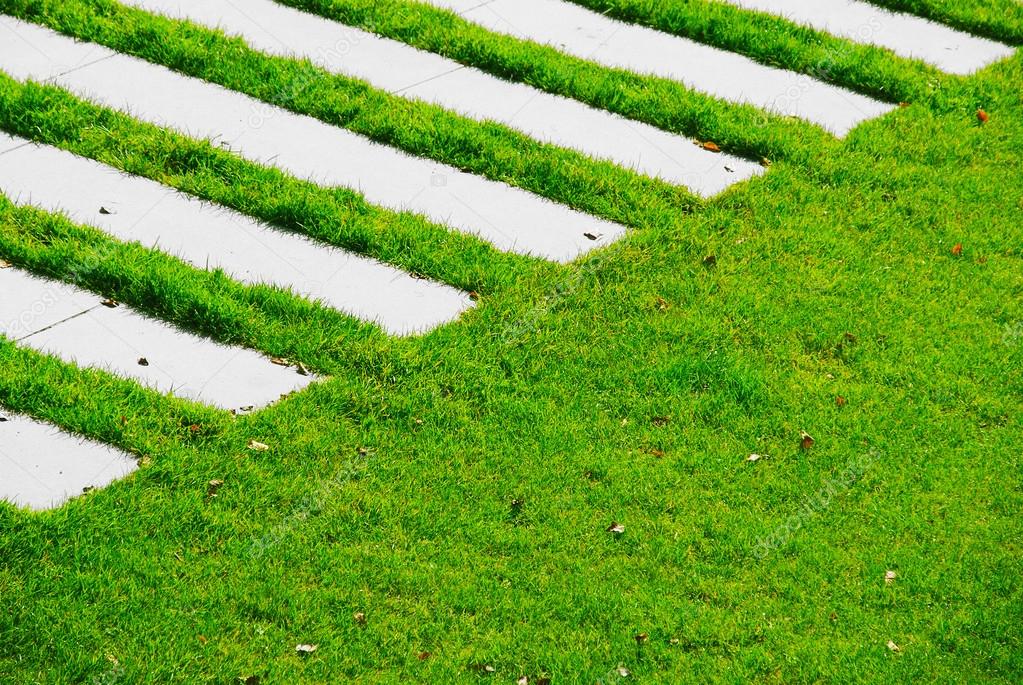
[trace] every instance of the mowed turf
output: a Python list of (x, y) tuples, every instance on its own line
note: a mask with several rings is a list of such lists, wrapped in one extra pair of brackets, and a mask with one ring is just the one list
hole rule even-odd
[[(1023, 489), (1023, 57), (1018, 55), (965, 80), (808, 31), (706, 3), (579, 2), (685, 34), (764, 60), (761, 38), (772, 35), (779, 64), (909, 105), (836, 141), (812, 126), (722, 103), (660, 80), (627, 76), (483, 32), (435, 10), (396, 1), (289, 1), (439, 50), (449, 56), (772, 162), (769, 173), (706, 203), (666, 185), (422, 105), (408, 105), (298, 63), (260, 56), (199, 27), (147, 17), (103, 1), (9, 2), (0, 9), (243, 90), (402, 148), (545, 194), (634, 228), (625, 240), (563, 267), (505, 254), (420, 219), (369, 207), (349, 191), (326, 191), (78, 100), (62, 91), (0, 79), (0, 127), (101, 160), (277, 223), (480, 293), (477, 307), (462, 320), (420, 338), (398, 339), (277, 290), (245, 286), (42, 213), (0, 204), (0, 259), (79, 283), (195, 331), (301, 361), (331, 378), (256, 415), (243, 417), (159, 396), (100, 372), (79, 370), (0, 340), (0, 404), (132, 451), (143, 460), (137, 475), (41, 515), (0, 504), (0, 683), (235, 683), (454, 682), (654, 683), (759, 682), (1018, 682), (1023, 676), (1022, 524)], [(949, 0), (897, 3), (1015, 45), (1023, 43), (1023, 8), (1001, 1), (996, 12)], [(224, 49), (216, 62), (201, 58), (203, 45)]]

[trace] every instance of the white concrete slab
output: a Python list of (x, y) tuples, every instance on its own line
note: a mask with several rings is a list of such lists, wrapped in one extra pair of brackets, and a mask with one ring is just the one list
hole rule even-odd
[(274, 55), (305, 58), (331, 72), (359, 78), (382, 90), (435, 104), (476, 120), (499, 122), (541, 141), (565, 147), (677, 184), (708, 198), (736, 183), (763, 172), (758, 163), (701, 149), (688, 139), (518, 83), (507, 82), (478, 70), (416, 48), (266, 0), (248, 0), (242, 5), (233, 0), (120, 0), (125, 4), (170, 17), (187, 19), (242, 38), (255, 49)]
[[(53, 326), (98, 306), (101, 300), (93, 294), (56, 281), (45, 281), (31, 278), (21, 271), (13, 268), (2, 268), (0, 272), (0, 334), (12, 340), (18, 340), (40, 330)], [(24, 293), (15, 292), (23, 287)]]
[(798, 117), (817, 124), (841, 137), (863, 121), (882, 116), (895, 106), (796, 73), (766, 66), (742, 56), (638, 25), (623, 23), (562, 0), (422, 0), (427, 4), (455, 11), (466, 19), (493, 31), (551, 46), (569, 54), (607, 66), (678, 81), (691, 88), (726, 100), (753, 105), (779, 114)]
[[(0, 68), (16, 78), (48, 81), (105, 106), (125, 111), (141, 120), (182, 131), (192, 136), (211, 138), (249, 160), (273, 166), (324, 185), (355, 188), (371, 202), (391, 209), (413, 211), (452, 228), (476, 234), (501, 249), (565, 262), (622, 236), (626, 228), (570, 209), (517, 188), (484, 179), (429, 160), (416, 158), (317, 120), (285, 111), (201, 80), (186, 77), (159, 66), (69, 39), (50, 30), (0, 15), (0, 32), (17, 33), (19, 40), (0, 41)], [(104, 51), (107, 57), (62, 74), (62, 66)], [(595, 241), (586, 234), (600, 236)]]
[(0, 131), (0, 155), (15, 149), (21, 145), (20, 141)]
[(793, 22), (861, 43), (887, 48), (900, 56), (919, 59), (950, 73), (966, 75), (1013, 54), (1016, 49), (991, 40), (974, 36), (910, 14), (897, 13), (857, 0), (722, 0), (728, 3), (744, 8), (781, 16)]
[[(138, 382), (157, 391), (233, 410), (270, 405), (285, 394), (301, 390), (313, 382), (314, 377), (299, 374), (295, 368), (279, 365), (251, 350), (221, 345), (145, 317), (122, 305), (112, 308), (103, 305), (100, 297), (70, 286), (38, 278), (13, 267), (0, 270), (0, 334), (22, 345), (84, 367), (98, 368)], [(26, 317), (25, 312), (40, 312)]]
[[(147, 179), (126, 175), (110, 167), (49, 146), (39, 146), (20, 139), (22, 145), (0, 156), (0, 192), (16, 203), (67, 214), (74, 221), (98, 227), (118, 239), (160, 249), (202, 269), (220, 268), (243, 283), (265, 283), (284, 287), (346, 313), (381, 325), (387, 332), (398, 335), (422, 332), (456, 318), (474, 304), (468, 294), (448, 286), (418, 278), (393, 267), (293, 234), (279, 231), (241, 214), (187, 196)], [(11, 137), (0, 133), (0, 150)]]
[(18, 415), (7, 412), (0, 407), (0, 498), (17, 506), (40, 510), (56, 507), (89, 489), (103, 487), (132, 473), (137, 467), (137, 461), (128, 453), (66, 433), (52, 426)]

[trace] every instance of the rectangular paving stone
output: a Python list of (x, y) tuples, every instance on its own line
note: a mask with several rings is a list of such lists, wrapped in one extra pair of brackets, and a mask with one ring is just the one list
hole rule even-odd
[(697, 147), (692, 140), (524, 85), (505, 81), (458, 62), (267, 0), (248, 0), (243, 4), (230, 0), (121, 0), (125, 4), (171, 17), (187, 19), (243, 38), (253, 48), (273, 55), (306, 58), (329, 71), (358, 78), (388, 92), (433, 103), (473, 119), (499, 122), (539, 140), (575, 150), (686, 187), (703, 196), (713, 196), (733, 184), (763, 172), (759, 164), (733, 156), (716, 154)]
[(422, 0), (427, 4), (455, 11), (468, 20), (496, 32), (548, 45), (568, 54), (611, 67), (675, 80), (693, 89), (730, 101), (753, 105), (779, 114), (798, 117), (817, 124), (838, 136), (843, 136), (860, 123), (883, 115), (894, 109), (893, 105), (789, 71), (766, 66), (742, 56), (638, 25), (624, 23), (561, 0)]
[(299, 374), (295, 368), (279, 365), (254, 351), (219, 344), (143, 316), (125, 306), (107, 307), (100, 297), (69, 285), (39, 278), (15, 268), (2, 268), (0, 274), (0, 333), (18, 344), (84, 367), (97, 368), (138, 382), (157, 391), (231, 410), (262, 407), (273, 403), (283, 395), (304, 389), (315, 379), (311, 376)]
[[(60, 282), (33, 278), (21, 271), (13, 268), (0, 268), (0, 334), (15, 341), (79, 315), (100, 305), (101, 299), (89, 292), (72, 287)], [(20, 288), (24, 288), (24, 294), (16, 291)]]
[[(309, 117), (301, 116), (198, 79), (183, 76), (168, 69), (91, 44), (77, 42), (48, 29), (0, 15), (0, 32), (17, 33), (19, 40), (0, 41), (0, 68), (17, 79), (48, 81), (96, 103), (124, 111), (141, 120), (181, 131), (191, 136), (208, 138), (252, 161), (268, 165), (326, 186), (344, 186), (361, 192), (368, 201), (394, 210), (415, 212), (454, 229), (477, 235), (503, 250), (566, 262), (622, 236), (626, 228), (568, 208), (520, 189), (469, 174), (430, 160), (417, 158)], [(63, 72), (65, 65), (80, 62), (86, 66)]]
[(103, 487), (137, 470), (137, 462), (131, 455), (120, 450), (66, 433), (55, 427), (17, 414), (9, 413), (0, 406), (0, 498), (17, 506), (40, 510), (56, 507), (89, 489)]
[(965, 33), (932, 21), (908, 14), (892, 12), (859, 0), (722, 0), (740, 7), (781, 16), (793, 22), (858, 42), (888, 48), (900, 56), (919, 59), (950, 73), (966, 75), (1013, 54), (1015, 49), (997, 42)]
[(121, 173), (115, 169), (50, 146), (41, 146), (0, 133), (0, 150), (19, 144), (0, 154), (0, 191), (14, 202), (68, 215), (75, 222), (92, 225), (123, 241), (134, 242), (169, 253), (201, 269), (222, 269), (240, 282), (279, 285), (351, 315), (380, 324), (388, 333), (399, 335), (422, 332), (457, 318), (474, 304), (468, 294), (439, 283), (416, 278), (396, 268), (298, 235), (279, 231), (246, 216), (179, 193), (154, 181)]

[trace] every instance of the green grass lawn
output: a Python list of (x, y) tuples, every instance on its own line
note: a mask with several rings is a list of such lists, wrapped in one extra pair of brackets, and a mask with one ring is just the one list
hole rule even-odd
[[(0, 10), (233, 88), (400, 148), (527, 189), (634, 228), (625, 240), (566, 266), (510, 255), (421, 219), (369, 206), (352, 192), (325, 190), (37, 84), (22, 85), (0, 74), (0, 129), (61, 147), (479, 294), (478, 306), (461, 320), (420, 338), (400, 339), (270, 287), (250, 287), (0, 198), (0, 259), (96, 290), (207, 336), (301, 361), (330, 380), (246, 418), (157, 395), (103, 373), (78, 369), (0, 340), (0, 404), (129, 450), (143, 459), (137, 475), (50, 512), (32, 514), (0, 503), (0, 683), (339, 683), (344, 682), (551, 683), (1019, 683), (1023, 667), (1023, 54), (966, 78), (706, 1), (579, 0), (579, 4), (705, 41), (907, 106), (838, 140), (811, 125), (715, 100), (666, 81), (629, 75), (485, 32), (438, 10), (397, 0), (286, 0), (473, 65), (770, 162), (770, 172), (706, 202), (666, 184), (422, 104), (409, 103), (298, 61), (267, 57), (215, 32), (125, 9), (107, 0), (0, 0)], [(1023, 7), (1014, 2), (885, 1), (1017, 45), (1023, 44)]]

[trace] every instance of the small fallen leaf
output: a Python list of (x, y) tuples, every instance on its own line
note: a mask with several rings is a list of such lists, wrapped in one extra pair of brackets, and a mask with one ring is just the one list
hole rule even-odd
[(625, 678), (630, 677), (631, 673), (628, 669), (620, 665), (616, 668), (616, 672), (620, 677)]
[(890, 585), (894, 582), (897, 577), (897, 573), (893, 570), (887, 570), (884, 577), (885, 584)]
[(479, 301), (481, 297), (480, 293), (476, 292), (478, 291), (472, 290), (474, 291), (469, 291), (468, 294), (469, 298), (474, 301)]
[(148, 367), (149, 365), (149, 361), (144, 357), (140, 357), (137, 361), (138, 365), (144, 367)]
[(988, 122), (990, 118), (989, 114), (983, 109), (978, 109), (976, 113), (977, 118), (979, 123), (983, 124)]
[(721, 152), (721, 148), (715, 143), (710, 141), (706, 141), (699, 144), (702, 149), (716, 153)]
[(958, 243), (951, 249), (951, 254), (955, 256), (961, 256), (963, 251), (963, 247), (962, 243)]
[(838, 620), (838, 616), (836, 612), (831, 612), (829, 615), (829, 620), (833, 622), (835, 622)]
[(239, 678), (239, 682), (243, 685), (260, 685), (261, 680), (259, 676), (253, 675), (248, 676), (243, 676)]
[(104, 215), (111, 215), (115, 212), (113, 212), (105, 207), (101, 206), (99, 209), (99, 214)]
[(490, 675), (496, 673), (496, 668), (489, 664), (484, 664), (476, 666), (476, 670), (480, 673), (486, 675)]
[(3, 259), (0, 259), (0, 269), (6, 269), (11, 267), (12, 265), (11, 263)]
[(651, 418), (651, 421), (655, 427), (662, 427), (670, 423), (670, 418), (666, 416), (656, 416)]
[(224, 484), (224, 480), (220, 479), (214, 479), (209, 481), (208, 486), (207, 497), (213, 498), (217, 496), (219, 490)]
[(365, 625), (367, 622), (366, 616), (364, 612), (355, 612), (353, 616), (355, 623), (359, 625)]
[(838, 407), (843, 407), (847, 405), (847, 401), (845, 397), (838, 395), (840, 396), (836, 396), (835, 403)]
[(314, 652), (318, 649), (318, 644), (298, 644), (295, 649), (300, 654), (310, 654)]
[(717, 262), (717, 259), (715, 255), (709, 255), (704, 258), (702, 262), (704, 266), (710, 268), (716, 266)]
[(890, 640), (886, 643), (889, 650), (896, 653), (901, 652), (901, 648), (893, 641)]
[(656, 304), (657, 308), (661, 311), (667, 311), (671, 306), (669, 302), (665, 298), (661, 297), (656, 297)]
[(273, 364), (280, 366), (292, 366), (291, 362), (287, 359), (282, 357), (271, 357), (270, 360)]
[(640, 633), (634, 636), (635, 641), (636, 640), (637, 644), (643, 644), (647, 643), (649, 639), (649, 635), (646, 633)]
[(906, 108), (910, 107), (910, 103), (908, 102), (900, 102), (898, 103), (900, 108)]
[(584, 232), (583, 236), (592, 241), (596, 241), (600, 238), (600, 234), (595, 234), (588, 232)]
[(815, 443), (815, 439), (811, 436), (805, 431), (801, 431), (801, 441), (800, 445), (802, 449), (806, 450), (811, 448)]
[(680, 639), (678, 638), (670, 638), (668, 642), (669, 644), (673, 646), (681, 644), (680, 643)]
[(247, 447), (252, 450), (257, 451), (265, 451), (269, 450), (269, 445), (266, 444), (253, 439), (247, 443)]
[(749, 462), (756, 462), (762, 459), (763, 455), (752, 453), (747, 457), (746, 461)]
[(208, 639), (203, 635), (201, 634), (197, 636), (197, 640), (202, 644), (205, 645), (208, 643)]
[(188, 427), (189, 432), (194, 435), (200, 433), (202, 429), (200, 425), (196, 424), (193, 424)]
[(417, 656), (417, 660), (424, 661), (428, 659), (432, 656), (432, 653), (428, 651), (422, 651), (424, 652), (420, 652)]
[(119, 306), (119, 302), (111, 298), (102, 300), (101, 305), (108, 308), (115, 308)]
[(605, 530), (617, 536), (622, 534), (625, 532), (625, 528), (624, 524), (614, 522)]
[(527, 676), (522, 676), (516, 681), (516, 685), (529, 685), (529, 680)]

